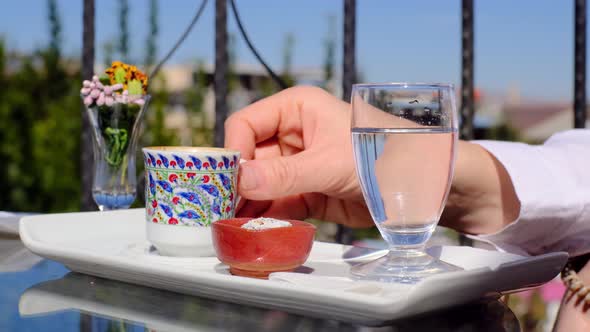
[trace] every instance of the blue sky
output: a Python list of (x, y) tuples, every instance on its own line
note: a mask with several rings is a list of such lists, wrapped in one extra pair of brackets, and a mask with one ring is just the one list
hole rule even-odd
[[(571, 100), (573, 88), (573, 1), (537, 0), (496, 0), (492, 1), (476, 1), (475, 27), (476, 85), (485, 92), (504, 93), (510, 87), (517, 87), (525, 97), (541, 100)], [(357, 35), (357, 49), (358, 63), (365, 81), (444, 81), (458, 83), (460, 79), (460, 0), (358, 0)], [(243, 20), (255, 45), (272, 66), (279, 69), (282, 63), (282, 50), (286, 34), (293, 33), (295, 37), (294, 63), (296, 67), (321, 66), (323, 59), (323, 40), (329, 31), (328, 16), (336, 16), (338, 39), (341, 40), (342, 0), (236, 0)], [(45, 0), (20, 0), (5, 3), (0, 11), (0, 33), (7, 41), (10, 48), (31, 50), (47, 43), (48, 37)], [(158, 49), (160, 56), (169, 49), (188, 23), (201, 0), (160, 0)], [(213, 0), (209, 0), (205, 13), (185, 43), (171, 61), (175, 62), (212, 61), (214, 34)], [(79, 55), (81, 42), (82, 0), (58, 0), (63, 26), (63, 46), (67, 55)], [(130, 0), (131, 55), (138, 61), (143, 58), (144, 44), (147, 32), (148, 0)], [(106, 41), (117, 37), (117, 0), (97, 0), (97, 54), (99, 61), (102, 57), (102, 46)], [(239, 63), (256, 63), (238, 35), (232, 18), (229, 14), (230, 30), (237, 38), (236, 52)]]

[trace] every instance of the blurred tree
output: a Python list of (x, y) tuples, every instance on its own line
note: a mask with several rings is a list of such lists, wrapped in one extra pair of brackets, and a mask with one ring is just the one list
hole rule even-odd
[(292, 86), (295, 84), (295, 80), (292, 74), (292, 62), (295, 43), (295, 38), (293, 33), (288, 33), (285, 38), (283, 49), (283, 71), (281, 76), (288, 86)]
[(155, 63), (157, 54), (156, 41), (159, 29), (158, 28), (158, 21), (157, 17), (158, 7), (158, 0), (150, 0), (149, 17), (149, 33), (146, 42), (146, 54), (144, 62), (145, 68), (146, 70), (150, 69)]
[(61, 24), (60, 19), (58, 14), (57, 5), (55, 0), (48, 0), (48, 13), (50, 33), (50, 38), (49, 49), (54, 52), (59, 53), (60, 48), (61, 44)]
[[(34, 179), (32, 175), (33, 168), (32, 163), (25, 163), (33, 158), (30, 152), (31, 138), (30, 127), (35, 102), (27, 95), (33, 86), (37, 86), (37, 74), (32, 65), (32, 59), (24, 56), (21, 60), (20, 70), (6, 75), (4, 89), (0, 90), (0, 160), (3, 160), (0, 164), (0, 189), (3, 194), (0, 197), (0, 205), (3, 209), (18, 210), (26, 210), (28, 207), (26, 203), (28, 194), (34, 191)], [(6, 63), (3, 45), (2, 47), (2, 62)]]
[(236, 36), (230, 32), (228, 35), (228, 95), (238, 87), (239, 87), (239, 78), (236, 72), (237, 55), (236, 50)]
[[(7, 103), (8, 87), (7, 83), (9, 83), (7, 77), (5, 76), (6, 68), (6, 56), (5, 41), (0, 38), (0, 160), (7, 160), (9, 153), (8, 149), (10, 148), (6, 143), (9, 136), (6, 130), (10, 115), (9, 104)], [(0, 196), (0, 208), (8, 206), (10, 202), (10, 197), (11, 193), (10, 186), (8, 182), (8, 167), (10, 163), (6, 162), (0, 162), (0, 192), (5, 193)]]
[(106, 68), (110, 67), (113, 61), (113, 57), (115, 52), (115, 44), (111, 41), (107, 41), (103, 44), (104, 64), (105, 68)]
[(324, 76), (322, 86), (325, 89), (331, 92), (331, 87), (329, 86), (334, 76), (334, 71), (336, 59), (336, 46), (337, 42), (336, 25), (336, 18), (333, 14), (328, 17), (328, 32), (323, 42), (324, 44), (324, 62), (323, 66)]
[[(150, 77), (150, 89), (151, 99), (150, 104), (144, 116), (144, 120), (146, 124), (142, 142), (146, 145), (176, 145), (178, 142), (178, 138), (172, 129), (166, 127), (165, 121), (167, 108), (170, 98), (165, 73), (161, 71), (154, 77)], [(157, 45), (156, 45), (158, 30), (158, 0), (150, 0), (150, 6), (148, 20), (149, 32), (147, 38), (147, 47), (145, 57), (145, 71), (156, 62)], [(127, 0), (120, 0), (124, 7), (127, 7)], [(128, 26), (125, 18), (125, 24), (121, 23), (121, 28)], [(128, 8), (126, 8), (123, 16), (127, 16), (127, 12)]]
[(518, 131), (509, 124), (504, 122), (504, 123), (495, 126), (490, 128), (486, 131), (484, 135), (484, 139), (492, 140), (511, 141), (521, 141), (522, 139)]
[[(293, 70), (293, 66), (292, 62), (295, 45), (295, 37), (291, 32), (285, 35), (283, 47), (283, 65), (282, 69), (281, 78), (286, 82), (289, 87), (295, 85), (296, 81), (292, 71)], [(257, 98), (261, 98), (266, 97), (278, 92), (278, 87), (270, 77), (261, 80), (255, 88), (257, 89)]]
[(144, 136), (144, 145), (176, 145), (178, 141), (178, 138), (172, 129), (166, 127), (165, 119), (166, 111), (170, 97), (170, 94), (166, 85), (166, 77), (161, 73), (154, 78), (152, 78), (152, 83), (156, 83), (159, 89), (152, 89), (150, 105), (144, 118), (147, 126)]
[(33, 115), (32, 121), (27, 122), (31, 139), (26, 151), (30, 149), (31, 159), (34, 169), (32, 174), (35, 179), (34, 184), (34, 193), (29, 194), (29, 200), (40, 192), (37, 204), (38, 208), (43, 211), (54, 211), (73, 210), (78, 208), (80, 193), (79, 177), (80, 172), (79, 163), (72, 161), (72, 156), (80, 156), (80, 150), (79, 141), (81, 126), (79, 119), (79, 88), (81, 84), (79, 77), (79, 67), (73, 64), (69, 65), (61, 57), (61, 21), (55, 1), (50, 0), (48, 8), (48, 22), (50, 29), (49, 44), (47, 49), (38, 52), (41, 62), (38, 90), (42, 93), (35, 110), (28, 111)]
[(48, 0), (47, 5), (49, 41), (48, 46), (29, 55), (12, 54), (10, 60), (11, 68), (5, 68), (8, 56), (4, 42), (0, 42), (0, 161), (0, 209), (20, 211), (33, 211), (46, 212), (75, 210), (79, 207), (80, 187), (80, 167), (73, 157), (79, 155), (80, 122), (79, 117), (79, 67), (61, 59), (61, 24), (56, 1)]
[(187, 115), (189, 120), (188, 124), (191, 131), (192, 146), (211, 146), (213, 143), (213, 131), (208, 124), (207, 115), (204, 110), (204, 104), (205, 98), (208, 88), (208, 77), (203, 62), (199, 61), (197, 65), (197, 69), (193, 72), (192, 79), (193, 85), (185, 92)]
[(276, 86), (270, 78), (266, 79), (263, 79), (258, 87), (259, 96), (257, 97), (261, 98), (269, 96), (277, 92)]
[(0, 37), (0, 96), (4, 90), (5, 80), (4, 74), (6, 69), (6, 57), (5, 44), (4, 40)]
[[(78, 116), (80, 101), (78, 94), (81, 83), (77, 76), (65, 78), (71, 82), (64, 93), (59, 97), (45, 99), (44, 106), (47, 110), (47, 117), (38, 119), (32, 126), (32, 145), (33, 163), (36, 169), (34, 173), (37, 178), (35, 182), (41, 197), (40, 211), (54, 211), (75, 210), (79, 208), (80, 192), (80, 168), (77, 158), (71, 158), (80, 155), (80, 144), (79, 140), (81, 128), (81, 124)], [(34, 193), (31, 197), (38, 195)]]
[(56, 0), (48, 0), (47, 5), (48, 25), (50, 34), (49, 37), (49, 44), (47, 49), (39, 51), (45, 66), (47, 78), (45, 79), (49, 82), (53, 82), (53, 84), (48, 84), (47, 89), (42, 91), (47, 93), (49, 98), (58, 96), (66, 90), (67, 90), (67, 82), (64, 81), (65, 75), (63, 68), (59, 63), (61, 52), (61, 20), (58, 11)]
[(129, 34), (128, 21), (129, 7), (128, 0), (119, 0), (119, 39), (118, 50), (120, 54), (122, 61), (129, 63)]

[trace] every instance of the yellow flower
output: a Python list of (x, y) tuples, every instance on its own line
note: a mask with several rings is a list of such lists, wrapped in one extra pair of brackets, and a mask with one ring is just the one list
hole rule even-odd
[(147, 93), (148, 81), (147, 75), (142, 72), (135, 66), (126, 64), (120, 61), (113, 61), (111, 67), (105, 70), (105, 72), (109, 77), (111, 84), (122, 83), (125, 90), (128, 88), (128, 83), (134, 79), (139, 81), (142, 85), (142, 89), (144, 93)]

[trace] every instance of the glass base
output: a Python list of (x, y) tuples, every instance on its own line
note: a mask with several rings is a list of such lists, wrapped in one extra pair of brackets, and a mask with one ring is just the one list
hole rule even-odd
[(94, 199), (98, 206), (100, 211), (116, 210), (121, 209), (126, 209), (130, 207), (133, 203), (135, 199), (135, 193), (131, 192), (123, 193), (112, 193), (101, 191), (94, 191), (93, 194)]
[(376, 260), (365, 263), (361, 263), (351, 267), (351, 273), (354, 279), (394, 283), (414, 284), (428, 277), (436, 274), (464, 270), (461, 268), (441, 261), (419, 250), (392, 250), (386, 255)]

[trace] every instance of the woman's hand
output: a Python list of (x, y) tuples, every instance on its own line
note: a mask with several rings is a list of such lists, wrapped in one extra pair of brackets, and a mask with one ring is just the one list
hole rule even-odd
[(239, 193), (246, 201), (237, 214), (244, 216), (264, 216), (295, 219), (314, 218), (340, 223), (353, 227), (366, 227), (374, 225), (364, 202), (355, 171), (350, 132), (350, 105), (318, 88), (308, 87), (294, 87), (257, 102), (230, 116), (225, 125), (225, 147), (240, 150), (243, 159), (249, 160), (240, 166)]

